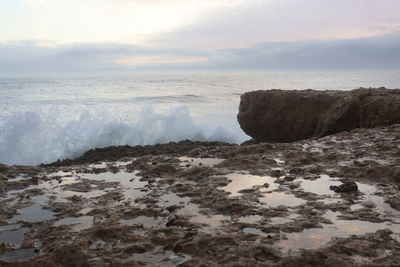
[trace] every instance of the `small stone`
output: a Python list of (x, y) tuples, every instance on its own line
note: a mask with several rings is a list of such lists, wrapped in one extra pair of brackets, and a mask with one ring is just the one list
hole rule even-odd
[(175, 211), (180, 207), (176, 205), (173, 205), (171, 206), (166, 207), (166, 209), (167, 211), (172, 213), (173, 212)]
[(331, 190), (337, 193), (341, 193), (356, 192), (358, 191), (358, 187), (356, 183), (354, 182), (344, 182), (344, 183), (338, 186), (330, 186), (330, 190)]
[(284, 180), (288, 181), (292, 181), (296, 179), (296, 177), (292, 176), (285, 176)]

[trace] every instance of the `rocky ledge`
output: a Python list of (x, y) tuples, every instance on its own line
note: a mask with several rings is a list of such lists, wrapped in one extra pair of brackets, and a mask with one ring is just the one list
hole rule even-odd
[(350, 91), (280, 90), (267, 90), (248, 92), (241, 96), (238, 118), (241, 128), (258, 142), (291, 142), (308, 138), (325, 136), (343, 131), (347, 131), (359, 128), (371, 128), (379, 126), (386, 126), (400, 122), (400, 89), (388, 89), (384, 88), (372, 89), (362, 88)]
[(41, 166), (0, 166), (0, 266), (340, 266), (394, 266), (400, 263), (400, 195), (398, 183), (400, 179), (400, 124), (370, 129), (357, 129), (328, 136), (289, 143), (267, 143), (240, 145), (186, 141), (155, 146), (137, 147), (113, 147), (89, 151), (79, 158)]

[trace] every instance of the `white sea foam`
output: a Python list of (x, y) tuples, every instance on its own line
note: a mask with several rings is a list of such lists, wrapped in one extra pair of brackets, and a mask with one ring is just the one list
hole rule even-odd
[(187, 139), (194, 140), (201, 140), (235, 142), (241, 142), (247, 138), (237, 129), (227, 129), (217, 125), (211, 121), (199, 121), (193, 118), (186, 107), (178, 107), (163, 113), (157, 112), (152, 108), (143, 108), (137, 113), (132, 111), (132, 118), (122, 118), (117, 116), (118, 113), (112, 113), (105, 111), (84, 111), (80, 114), (73, 116), (63, 113), (58, 108), (44, 114), (33, 112), (22, 112), (13, 114), (6, 120), (0, 132), (0, 162), (8, 164), (35, 164), (46, 163), (65, 158), (73, 158), (92, 148), (116, 145), (149, 145)]
[(340, 72), (301, 73), (236, 72), (190, 73), (107, 75), (99, 75), (91, 77), (68, 77), (0, 78), (0, 162), (10, 164), (36, 164), (54, 161), (58, 159), (75, 157), (92, 148), (113, 145), (138, 145), (163, 143), (185, 139), (200, 140), (219, 140), (238, 143), (250, 138), (241, 131), (236, 119), (241, 94), (247, 91), (275, 88), (292, 89), (347, 90), (364, 86), (398, 88), (400, 84), (400, 72)]

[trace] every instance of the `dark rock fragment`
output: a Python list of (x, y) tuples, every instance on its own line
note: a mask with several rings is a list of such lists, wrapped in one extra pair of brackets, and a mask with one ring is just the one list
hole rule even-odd
[(344, 183), (338, 186), (330, 186), (330, 190), (331, 190), (337, 193), (341, 193), (356, 192), (358, 191), (358, 187), (356, 183), (354, 182), (344, 182)]

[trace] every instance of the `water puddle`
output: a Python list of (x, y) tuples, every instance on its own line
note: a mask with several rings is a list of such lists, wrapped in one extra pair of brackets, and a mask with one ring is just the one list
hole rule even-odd
[(164, 259), (163, 261), (159, 263), (161, 267), (162, 266), (179, 266), (192, 259), (193, 258), (189, 255), (181, 253), (175, 254), (175, 253), (171, 251), (171, 253), (168, 258)]
[(20, 246), (24, 238), (24, 236), (29, 230), (29, 228), (23, 227), (24, 228), (19, 228), (20, 224), (13, 224), (15, 225), (1, 226), (0, 228), (1, 232), (0, 233), (0, 243), (7, 243), (15, 246), (18, 247)]
[(258, 215), (251, 215), (247, 216), (244, 216), (239, 218), (239, 222), (243, 223), (252, 224), (259, 223), (263, 218), (262, 216)]
[(131, 219), (124, 219), (120, 220), (120, 223), (123, 225), (127, 225), (131, 226), (136, 225), (142, 225), (146, 228), (150, 228), (154, 226), (160, 226), (165, 223), (165, 218), (161, 217), (156, 217), (142, 216), (138, 216), (138, 217)]
[(35, 249), (18, 249), (20, 250), (15, 250), (7, 253), (1, 254), (0, 255), (0, 260), (4, 261), (5, 262), (12, 262), (20, 260), (27, 260), (33, 258), (35, 255), (36, 257)]
[(102, 169), (107, 168), (109, 163), (107, 162), (101, 162), (99, 163), (90, 164), (89, 163), (88, 168), (95, 169)]
[(16, 182), (28, 179), (30, 179), (30, 177), (24, 176), (17, 176), (17, 177), (10, 179), (8, 179), (8, 182)]
[(88, 165), (88, 168), (93, 169), (104, 169), (110, 167), (124, 167), (132, 162), (131, 160), (127, 160), (129, 161), (124, 161), (106, 162), (102, 162), (91, 164)]
[(379, 190), (376, 186), (357, 182), (358, 188), (360, 192), (365, 193), (362, 197), (363, 203), (373, 203), (375, 211), (385, 214), (388, 214), (392, 216), (400, 217), (400, 212), (397, 210), (391, 207), (389, 204), (385, 203), (384, 198), (380, 196), (374, 194)]
[(89, 173), (80, 174), (81, 179), (84, 179), (97, 181), (114, 182), (118, 182), (123, 188), (122, 194), (126, 200), (130, 199), (133, 200), (140, 197), (144, 196), (146, 194), (141, 190), (149, 183), (147, 182), (140, 181), (140, 177), (136, 176), (137, 171), (132, 173), (126, 172), (116, 172), (118, 173), (106, 172), (97, 174)]
[(323, 224), (323, 228), (316, 228), (306, 229), (299, 233), (287, 233), (288, 239), (280, 242), (279, 246), (286, 252), (292, 249), (316, 249), (330, 241), (332, 237), (347, 237), (351, 235), (362, 235), (368, 233), (373, 233), (379, 230), (386, 229), (392, 230), (395, 234), (394, 238), (399, 239), (398, 235), (400, 232), (400, 224), (393, 224), (389, 222), (379, 223), (375, 223), (357, 220), (341, 220), (336, 218), (341, 213), (329, 211), (323, 216), (326, 218), (331, 220), (333, 224)]
[(208, 215), (202, 213), (200, 207), (196, 204), (190, 203), (190, 197), (180, 197), (174, 193), (167, 193), (159, 197), (160, 201), (159, 200), (159, 206), (166, 207), (174, 205), (183, 206), (176, 211), (177, 215), (188, 217), (189, 221), (193, 223), (205, 225), (208, 225), (204, 228), (212, 229), (222, 225), (222, 221), (228, 220), (229, 217), (222, 215), (206, 214)]
[(284, 224), (288, 222), (291, 222), (292, 220), (288, 218), (284, 217), (272, 217), (271, 220), (271, 224)]
[(74, 175), (74, 172), (70, 171), (56, 171), (58, 172), (54, 172), (47, 175), (49, 177), (69, 177)]
[(174, 193), (166, 193), (168, 194), (164, 194), (159, 197), (160, 201), (159, 202), (159, 206), (164, 207), (175, 205), (186, 205), (190, 200), (190, 198), (188, 197), (181, 197), (177, 195)]
[(72, 177), (63, 177), (60, 181), (59, 179), (58, 186), (61, 186), (73, 184), (78, 182), (80, 178), (74, 177), (70, 176)]
[(246, 227), (242, 230), (245, 234), (249, 234), (263, 236), (268, 236), (268, 234), (264, 232), (259, 229), (251, 227)]
[(301, 182), (301, 184), (300, 188), (304, 190), (306, 192), (308, 192), (320, 195), (333, 195), (337, 194), (335, 192), (330, 190), (330, 186), (337, 186), (343, 183), (341, 183), (341, 182), (328, 176), (329, 175), (321, 175), (320, 178), (314, 180), (298, 179), (299, 180), (296, 180)]
[(78, 212), (78, 214), (83, 215), (85, 215), (89, 213), (94, 209), (90, 207), (85, 207), (87, 208), (84, 208)]
[(212, 167), (224, 161), (224, 159), (212, 158), (195, 158), (183, 156), (184, 157), (179, 157), (180, 162), (181, 161), (180, 165), (185, 167), (196, 166), (201, 166), (201, 165), (205, 166)]
[[(239, 196), (241, 195), (240, 191), (247, 189), (258, 188), (265, 187), (259, 191), (266, 192), (274, 190), (279, 187), (279, 184), (274, 183), (276, 179), (269, 176), (256, 176), (252, 175), (235, 173), (232, 173), (224, 176), (231, 181), (228, 185), (220, 188), (223, 190), (229, 192), (231, 197)], [(269, 186), (263, 186), (267, 184)]]
[[(389, 204), (385, 203), (385, 201), (383, 197), (375, 194), (379, 191), (375, 185), (356, 182), (358, 189), (361, 194), (355, 204), (350, 206), (350, 210), (353, 211), (361, 209), (368, 207), (373, 209), (381, 214), (384, 214), (400, 218), (400, 212), (392, 208)], [(314, 193), (320, 195), (330, 196), (330, 198), (326, 198), (322, 200), (324, 203), (329, 204), (338, 203), (344, 200), (340, 198), (340, 195), (330, 190), (330, 186), (334, 185), (336, 186), (342, 183), (336, 179), (332, 178), (327, 175), (321, 175), (319, 179), (313, 180), (298, 179), (301, 183), (301, 189), (306, 192)]]
[(306, 203), (306, 200), (299, 198), (295, 197), (294, 195), (283, 192), (274, 192), (270, 193), (266, 193), (263, 197), (259, 199), (260, 201), (261, 202), (266, 204), (272, 207), (277, 207), (282, 205), (285, 206), (289, 206), (291, 207), (301, 205)]
[(44, 209), (41, 205), (37, 204), (36, 205), (30, 206), (19, 210), (20, 214), (14, 216), (10, 221), (11, 222), (25, 221), (30, 222), (38, 222), (47, 220), (52, 219), (54, 218), (54, 214), (51, 210)]
[(86, 229), (87, 229), (93, 226), (93, 217), (91, 216), (82, 216), (78, 217), (67, 217), (59, 220), (54, 223), (54, 226), (60, 226), (69, 225), (73, 225), (72, 229), (75, 231), (80, 231)]
[(356, 211), (362, 209), (363, 209), (366, 207), (360, 204), (353, 204), (355, 205), (351, 205), (350, 208), (351, 211)]
[(194, 223), (201, 224), (209, 225), (211, 227), (205, 227), (208, 228), (214, 228), (218, 227), (222, 225), (223, 221), (226, 221), (230, 219), (229, 217), (222, 215), (205, 215), (200, 213), (196, 215), (195, 215), (190, 218), (190, 221)]
[(166, 267), (173, 266), (179, 266), (192, 259), (193, 258), (189, 255), (180, 253), (175, 254), (173, 251), (167, 250), (165, 252), (161, 253), (158, 251), (152, 252), (136, 253), (132, 256), (127, 259), (127, 263), (128, 262), (132, 260), (138, 261), (145, 265), (154, 266)]

